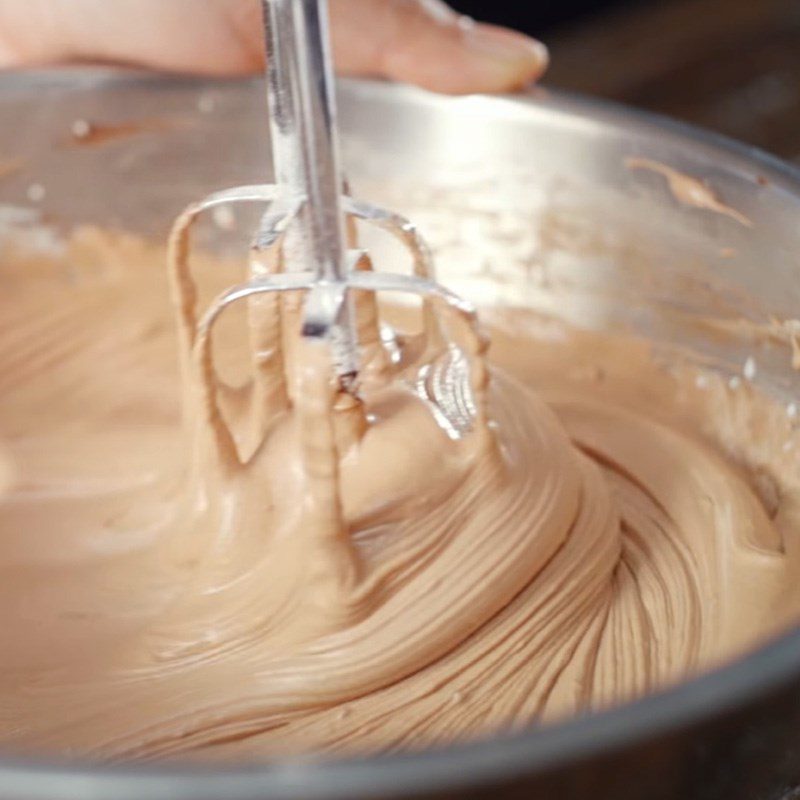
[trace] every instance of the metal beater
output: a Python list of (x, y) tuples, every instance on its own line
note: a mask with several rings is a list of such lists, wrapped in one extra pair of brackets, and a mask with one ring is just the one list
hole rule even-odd
[[(430, 252), (412, 224), (398, 214), (355, 200), (343, 192), (344, 181), (340, 170), (326, 0), (263, 0), (267, 62), (268, 107), (270, 111), (275, 184), (242, 186), (214, 193), (189, 207), (174, 225), (171, 241), (173, 253), (188, 253), (189, 227), (202, 211), (227, 203), (259, 202), (268, 204), (252, 245), (256, 258), (278, 260), (283, 271), (263, 270), (219, 296), (198, 323), (192, 303), (184, 303), (183, 318), (189, 346), (207, 344), (209, 330), (226, 307), (242, 299), (265, 293), (305, 291), (301, 335), (328, 343), (341, 390), (357, 396), (360, 361), (352, 291), (410, 293), (424, 297), (423, 315), (427, 352), (438, 354), (414, 374), (414, 384), (448, 433), (455, 438), (470, 430), (482, 413), (477, 395), (485, 382), (484, 367), (468, 356), (480, 353), (483, 347), (472, 305), (434, 281)], [(413, 261), (413, 275), (390, 274), (356, 268), (366, 255), (363, 250), (347, 247), (346, 220), (348, 216), (375, 224), (397, 237), (410, 251)], [(453, 335), (435, 309), (446, 308), (460, 333)]]

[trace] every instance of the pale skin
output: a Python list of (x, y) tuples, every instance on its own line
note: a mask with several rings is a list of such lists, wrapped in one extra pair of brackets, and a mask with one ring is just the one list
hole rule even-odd
[[(261, 10), (259, 0), (0, 0), (0, 67), (10, 68), (71, 63), (97, 62), (127, 64), (168, 71), (218, 75), (240, 75), (258, 72), (263, 68)], [(334, 57), (339, 74), (386, 78), (415, 84), (431, 90), (451, 93), (512, 91), (536, 80), (545, 70), (548, 58), (544, 45), (515, 31), (475, 22), (460, 15), (438, 0), (330, 0)]]

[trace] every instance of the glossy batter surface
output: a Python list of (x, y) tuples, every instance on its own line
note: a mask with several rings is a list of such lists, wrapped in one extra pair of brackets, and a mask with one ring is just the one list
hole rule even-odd
[[(207, 353), (232, 373), (225, 382), (176, 335), (162, 251), (134, 239), (88, 230), (77, 232), (62, 255), (31, 256), (7, 246), (2, 256), (0, 303), (0, 430), (11, 465), (0, 521), (0, 749), (115, 760), (166, 758), (257, 760), (302, 751), (362, 752), (443, 744), (621, 702), (733, 657), (796, 619), (800, 606), (795, 432), (786, 410), (744, 381), (733, 390), (725, 379), (653, 352), (645, 342), (572, 331), (522, 310), (492, 311), (483, 318), (492, 340), (486, 371), (478, 342), (468, 355), (476, 424), (460, 437), (446, 431), (412, 382), (392, 379), (400, 367), (376, 336), (369, 346), (361, 404), (336, 393), (325, 354), (291, 339), (292, 305), (250, 307), (239, 336), (232, 327)], [(198, 265), (198, 282), (234, 283), (236, 268), (209, 260)], [(249, 341), (259, 356), (253, 373), (241, 341)], [(367, 334), (374, 321), (362, 303), (360, 316)], [(391, 345), (413, 351), (412, 336)]]

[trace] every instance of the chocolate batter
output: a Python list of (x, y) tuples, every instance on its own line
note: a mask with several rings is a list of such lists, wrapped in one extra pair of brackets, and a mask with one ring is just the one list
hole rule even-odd
[[(294, 334), (298, 298), (261, 300), (231, 315), (199, 360), (192, 359), (194, 291), (185, 276), (172, 282), (180, 325), (177, 349), (162, 251), (133, 238), (87, 229), (76, 233), (62, 255), (32, 255), (6, 244), (0, 298), (0, 432), (11, 462), (0, 508), (0, 688), (0, 746), (6, 751), (112, 760), (178, 758), (257, 760), (303, 751), (362, 752), (444, 744), (619, 703), (731, 658), (794, 621), (800, 612), (797, 459), (792, 416), (746, 381), (735, 384), (634, 339), (577, 332), (523, 310), (496, 310), (483, 319), (493, 341), (486, 370), (482, 344), (459, 329), (475, 424), (460, 434), (442, 427), (414, 376), (435, 354), (412, 334), (381, 346), (372, 305), (358, 299), (365, 364), (361, 404), (336, 391), (325, 349), (303, 342)], [(196, 266), (197, 286), (236, 282), (238, 266), (203, 258)], [(409, 325), (410, 311), (386, 310), (399, 327)]]
[(660, 162), (650, 159), (638, 157), (630, 157), (625, 159), (625, 164), (628, 169), (649, 171), (663, 176), (666, 180), (671, 193), (677, 201), (691, 207), (710, 211), (727, 216), (746, 227), (753, 227), (752, 221), (742, 213), (722, 202), (708, 185), (701, 180), (697, 178), (678, 171)]

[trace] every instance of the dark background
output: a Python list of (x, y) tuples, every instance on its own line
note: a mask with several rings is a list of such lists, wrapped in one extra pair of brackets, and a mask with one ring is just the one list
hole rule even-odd
[(450, 0), (459, 11), (479, 19), (518, 28), (544, 40), (551, 49), (552, 65), (544, 84), (597, 95), (662, 113), (713, 129), (768, 150), (789, 159), (800, 161), (800, 0)]
[(628, 6), (652, 4), (661, 0), (498, 0), (491, 2), (484, 0), (458, 0), (451, 4), (461, 12), (473, 17), (513, 27), (536, 36), (542, 37), (558, 25), (618, 6)]

